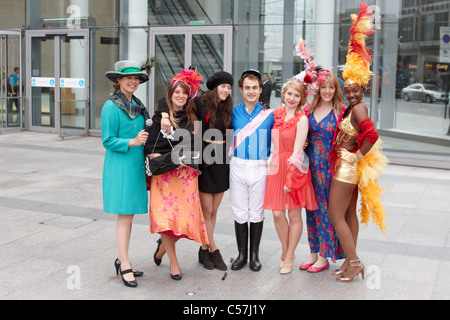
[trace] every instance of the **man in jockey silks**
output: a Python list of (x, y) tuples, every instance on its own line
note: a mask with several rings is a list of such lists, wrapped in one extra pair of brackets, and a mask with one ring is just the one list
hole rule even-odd
[(263, 229), (264, 212), (263, 205), (268, 169), (267, 161), (270, 155), (271, 141), (271, 130), (274, 124), (273, 109), (264, 109), (259, 100), (263, 84), (261, 75), (258, 70), (250, 69), (243, 72), (239, 81), (239, 87), (243, 96), (244, 102), (233, 107), (232, 123), (233, 137), (230, 148), (230, 199), (235, 222), (235, 231), (239, 255), (232, 265), (232, 270), (239, 270), (247, 263), (248, 255), (248, 242), (250, 242), (250, 259), (249, 266), (251, 270), (258, 271), (262, 268), (258, 257), (259, 247)]

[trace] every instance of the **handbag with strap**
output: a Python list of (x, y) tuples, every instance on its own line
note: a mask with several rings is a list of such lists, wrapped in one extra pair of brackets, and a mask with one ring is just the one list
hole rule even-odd
[[(174, 151), (175, 151), (170, 139), (166, 137), (171, 147), (172, 147), (172, 152), (164, 153), (157, 157), (151, 158), (146, 155), (146, 173), (148, 176), (155, 175), (160, 175), (167, 172), (177, 168), (180, 164), (173, 161), (172, 153)], [(179, 157), (185, 156), (183, 163), (190, 167), (194, 169), (199, 169), (199, 164), (200, 156), (199, 152), (193, 151), (185, 151), (182, 149), (180, 149)], [(153, 153), (160, 136), (161, 130), (160, 131), (153, 147), (152, 152)]]

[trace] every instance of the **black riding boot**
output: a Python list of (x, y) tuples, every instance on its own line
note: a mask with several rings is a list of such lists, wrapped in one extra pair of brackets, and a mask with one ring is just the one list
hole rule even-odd
[(254, 271), (260, 271), (262, 266), (259, 260), (258, 253), (259, 255), (259, 247), (263, 229), (263, 221), (262, 221), (258, 223), (250, 223), (250, 261), (249, 265), (251, 270)]
[(248, 223), (240, 224), (235, 221), (235, 232), (238, 250), (239, 255), (235, 261), (233, 263), (231, 269), (234, 270), (238, 270), (242, 269), (247, 262), (248, 246)]

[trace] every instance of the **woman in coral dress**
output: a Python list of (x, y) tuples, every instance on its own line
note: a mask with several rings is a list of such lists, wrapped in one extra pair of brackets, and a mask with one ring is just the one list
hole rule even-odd
[[(301, 237), (303, 226), (301, 215), (301, 208), (307, 208), (313, 210), (317, 209), (307, 158), (303, 151), (303, 147), (308, 133), (308, 120), (301, 108), (306, 100), (303, 86), (297, 79), (291, 79), (283, 86), (282, 97), (285, 105), (274, 111), (275, 124), (272, 133), (272, 140), (274, 144), (274, 148), (267, 181), (263, 209), (273, 210), (275, 226), (282, 245), (282, 252), (280, 266), (280, 274), (286, 274), (291, 273), (295, 258), (295, 251)], [(288, 213), (288, 220), (286, 216), (286, 209)]]

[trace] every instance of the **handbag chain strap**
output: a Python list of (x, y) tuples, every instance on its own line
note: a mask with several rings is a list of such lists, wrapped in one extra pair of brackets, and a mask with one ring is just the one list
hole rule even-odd
[[(161, 129), (158, 134), (158, 136), (156, 140), (152, 150), (152, 154), (153, 154), (157, 143), (161, 134), (161, 130), (162, 131)], [(173, 151), (173, 149), (174, 149), (172, 144), (169, 138), (166, 138), (168, 141)]]

